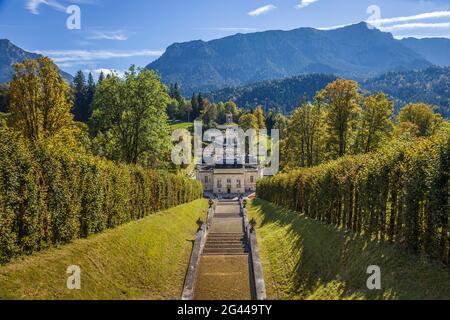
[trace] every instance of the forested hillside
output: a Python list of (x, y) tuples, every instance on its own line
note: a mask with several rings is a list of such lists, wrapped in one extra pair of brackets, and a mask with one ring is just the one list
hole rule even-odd
[(419, 39), (409, 37), (411, 38), (405, 38), (401, 40), (401, 43), (420, 54), (429, 61), (434, 64), (440, 66), (450, 66), (450, 57), (449, 53), (450, 49), (450, 39), (446, 38), (425, 38)]
[(260, 103), (266, 110), (270, 108), (280, 110), (283, 114), (288, 114), (305, 99), (309, 100), (313, 98), (316, 93), (324, 88), (331, 82), (335, 80), (337, 76), (321, 74), (311, 74), (276, 80), (270, 80), (250, 85), (233, 88), (227, 88), (205, 94), (205, 96), (214, 102), (233, 100), (238, 106), (246, 108), (253, 108)]
[[(364, 80), (359, 83), (364, 94), (383, 92), (395, 101), (395, 112), (399, 111), (403, 106), (409, 103), (422, 102), (435, 106), (437, 111), (446, 118), (450, 118), (450, 67), (430, 67), (425, 70), (417, 71), (390, 72), (377, 77)], [(234, 100), (237, 105), (252, 108), (259, 104), (263, 106), (266, 110), (271, 109), (279, 110), (285, 114), (290, 114), (306, 97), (309, 101), (314, 97), (315, 93), (336, 79), (337, 76), (321, 74), (311, 74), (307, 75), (275, 80), (266, 81), (250, 85), (221, 89), (204, 95), (215, 102), (220, 101)]]
[(369, 79), (361, 83), (363, 88), (371, 92), (375, 92), (382, 91), (393, 98), (396, 103), (396, 108), (397, 112), (404, 104), (418, 102), (423, 102), (431, 105), (436, 106), (436, 111), (445, 117), (450, 118), (450, 67), (432, 67), (422, 71), (394, 72), (383, 75), (375, 78)]

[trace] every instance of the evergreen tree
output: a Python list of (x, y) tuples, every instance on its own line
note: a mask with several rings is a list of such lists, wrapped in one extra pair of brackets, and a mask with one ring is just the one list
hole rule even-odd
[(8, 112), (9, 108), (9, 87), (6, 85), (0, 85), (0, 112), (4, 112), (4, 113)]
[(94, 95), (95, 94), (96, 86), (92, 73), (89, 73), (88, 78), (86, 90), (86, 105), (84, 106), (83, 115), (83, 119), (82, 121), (86, 123), (88, 122), (92, 114), (92, 106)]
[(199, 109), (198, 98), (196, 94), (194, 92), (191, 99), (192, 117), (193, 119), (197, 119), (200, 114)]
[(101, 83), (105, 78), (104, 72), (102, 71), (101, 71), (99, 76), (97, 84), (101, 84)]
[(197, 97), (198, 102), (198, 106), (199, 114), (197, 115), (201, 116), (205, 110), (205, 103), (201, 93), (199, 93)]
[(82, 121), (82, 122), (86, 119), (86, 115), (85, 111), (87, 102), (87, 90), (86, 81), (84, 73), (80, 69), (76, 74), (73, 81), (74, 97), (74, 103), (73, 112), (75, 116), (75, 121)]

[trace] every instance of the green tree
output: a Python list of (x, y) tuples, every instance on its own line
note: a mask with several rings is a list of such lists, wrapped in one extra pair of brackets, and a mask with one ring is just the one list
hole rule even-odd
[(239, 126), (245, 131), (251, 129), (253, 129), (258, 130), (259, 126), (258, 125), (258, 121), (256, 117), (253, 114), (249, 113), (241, 116), (239, 120)]
[(258, 125), (259, 129), (266, 129), (266, 126), (264, 112), (263, 108), (261, 106), (257, 106), (254, 111), (253, 113), (255, 116), (258, 122)]
[(167, 107), (167, 114), (169, 119), (172, 120), (176, 120), (180, 112), (179, 105), (178, 101), (172, 98)]
[(171, 145), (167, 115), (165, 111), (167, 105), (170, 101), (166, 88), (160, 81), (159, 77), (152, 71), (145, 69), (136, 70), (133, 65), (123, 78), (113, 75), (102, 82), (97, 88), (94, 99), (94, 111), (92, 119), (97, 136), (95, 141), (98, 153), (106, 155), (110, 158), (132, 163), (139, 163), (151, 167), (161, 167), (166, 165), (170, 152)]
[(98, 79), (97, 84), (100, 84), (105, 78), (104, 72), (102, 71), (101, 71)]
[(78, 121), (85, 122), (88, 114), (87, 109), (87, 90), (86, 81), (84, 73), (80, 69), (76, 74), (73, 80), (74, 101), (73, 112), (75, 116), (75, 120)]
[(348, 80), (338, 79), (330, 84), (316, 96), (316, 101), (320, 101), (327, 105), (327, 121), (329, 133), (329, 142), (335, 153), (335, 156), (340, 157), (346, 154), (348, 150), (349, 141), (353, 133), (353, 125), (360, 111), (359, 102), (361, 97), (358, 91), (359, 87), (357, 82)]
[(68, 147), (78, 145), (76, 138), (79, 128), (73, 120), (73, 116), (70, 111), (71, 107), (71, 91), (65, 80), (60, 76), (58, 67), (47, 57), (43, 57), (36, 60), (27, 60), (14, 66), (15, 72), (13, 79), (10, 85), (10, 113), (11, 127), (22, 134), (26, 138), (30, 141), (38, 143), (41, 142), (47, 142), (54, 146), (61, 143)]
[(220, 124), (222, 124), (226, 123), (227, 117), (227, 111), (224, 103), (223, 102), (219, 102), (217, 105), (217, 118), (216, 122)]
[(198, 98), (196, 94), (194, 93), (192, 96), (191, 100), (192, 116), (192, 117), (194, 120), (200, 116), (200, 109), (198, 101)]
[(282, 152), (283, 166), (296, 167), (311, 167), (324, 161), (324, 153), (326, 138), (324, 112), (319, 105), (306, 102), (301, 106), (293, 111), (293, 115), (289, 118), (285, 132), (285, 138), (282, 143)]
[(273, 118), (273, 125), (271, 129), (277, 129), (279, 130), (281, 135), (283, 135), (286, 130), (288, 122), (288, 121), (287, 117), (280, 113), (276, 113)]
[(86, 91), (86, 101), (85, 112), (84, 112), (82, 121), (86, 123), (87, 123), (90, 118), (92, 114), (92, 107), (93, 99), (95, 94), (96, 86), (92, 73), (89, 73), (87, 82)]
[(404, 128), (409, 126), (409, 130), (417, 132), (419, 136), (429, 136), (433, 134), (443, 121), (441, 115), (437, 114), (433, 112), (433, 107), (423, 103), (412, 103), (414, 104), (409, 104), (402, 108), (399, 113), (397, 118), (400, 125)]
[(200, 116), (204, 113), (206, 106), (205, 101), (201, 93), (200, 92), (197, 96), (198, 108), (198, 113), (197, 117)]
[(0, 112), (6, 113), (9, 109), (9, 86), (8, 86), (4, 84), (0, 84)]
[(191, 101), (187, 101), (185, 99), (183, 104), (179, 109), (179, 119), (186, 120), (184, 121), (190, 122), (193, 109), (192, 108)]
[(233, 116), (234, 121), (237, 121), (238, 118), (240, 113), (239, 109), (236, 104), (236, 103), (232, 101), (229, 101), (225, 103), (225, 111), (228, 115), (230, 112)]
[(387, 99), (384, 93), (380, 93), (368, 96), (363, 99), (361, 118), (359, 122), (358, 138), (357, 141), (359, 151), (366, 153), (378, 148), (383, 139), (386, 138), (391, 131), (393, 126), (391, 118), (394, 110), (394, 102)]
[(206, 99), (203, 99), (203, 106), (202, 119), (204, 124), (207, 128), (211, 128), (215, 126), (217, 124), (218, 110), (216, 105), (210, 102)]

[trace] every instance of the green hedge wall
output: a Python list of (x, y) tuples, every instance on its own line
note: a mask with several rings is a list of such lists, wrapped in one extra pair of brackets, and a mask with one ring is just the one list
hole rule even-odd
[(0, 139), (0, 263), (7, 263), (12, 257), (44, 249), (52, 245), (67, 243), (78, 238), (83, 238), (130, 221), (139, 219), (154, 212), (197, 199), (202, 196), (202, 188), (199, 182), (180, 176), (164, 172), (148, 170), (141, 167), (114, 163), (106, 160), (82, 153), (78, 154), (61, 151), (56, 154), (43, 148), (30, 149), (13, 134), (1, 130)]
[(450, 156), (450, 130), (444, 129), (434, 137), (419, 139), (412, 142), (395, 142), (375, 153), (359, 156), (349, 156), (311, 169), (299, 169), (295, 171), (260, 180), (257, 185), (257, 195), (261, 198), (296, 211), (312, 218), (370, 236), (371, 238), (400, 244), (417, 253), (422, 252), (448, 263), (450, 258), (450, 235), (449, 178)]

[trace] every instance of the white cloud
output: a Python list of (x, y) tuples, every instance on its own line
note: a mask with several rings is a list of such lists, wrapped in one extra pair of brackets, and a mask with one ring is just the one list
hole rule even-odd
[(329, 30), (333, 30), (342, 28), (347, 27), (353, 24), (342, 24), (344, 25), (339, 25), (328, 27), (319, 27), (315, 29), (320, 30), (326, 31)]
[(142, 57), (158, 57), (162, 55), (164, 51), (148, 50), (126, 51), (118, 51), (96, 50), (49, 50), (45, 51), (33, 51), (35, 52), (49, 57), (54, 60), (58, 64), (73, 65), (78, 63), (82, 63), (92, 61), (112, 59), (119, 58)]
[(114, 74), (120, 77), (122, 77), (126, 74), (124, 73), (128, 70), (120, 70), (104, 68), (100, 68), (96, 69), (87, 69), (83, 70), (85, 74), (92, 73), (93, 77), (98, 79), (98, 78), (102, 72), (104, 75), (105, 76)]
[(41, 4), (49, 6), (60, 11), (65, 11), (66, 7), (58, 2), (54, 0), (27, 0), (25, 7), (28, 10), (33, 14), (39, 14), (39, 8)]
[(248, 15), (253, 16), (258, 16), (264, 14), (265, 14), (276, 9), (277, 7), (271, 4), (269, 5), (263, 6), (256, 9), (250, 12), (248, 12)]
[[(437, 23), (426, 22), (420, 23), (400, 23), (403, 22), (418, 21), (422, 20), (439, 19), (446, 18), (450, 17), (450, 11), (437, 11), (433, 12), (429, 12), (416, 15), (408, 16), (403, 16), (387, 18), (372, 20), (367, 20), (366, 22), (383, 31), (389, 32), (398, 30), (411, 29), (445, 29), (449, 28), (449, 23), (445, 22)], [(346, 24), (342, 25), (328, 27), (322, 27), (316, 29), (323, 30), (330, 30), (342, 28), (352, 24)]]
[(88, 39), (95, 40), (109, 40), (124, 41), (128, 40), (128, 36), (123, 32), (121, 31), (94, 31), (91, 36), (88, 37)]
[(301, 3), (295, 6), (295, 8), (300, 9), (304, 8), (320, 0), (301, 0)]
[(414, 23), (398, 24), (390, 26), (383, 26), (379, 28), (380, 30), (389, 32), (392, 31), (402, 30), (421, 29), (446, 29), (450, 28), (450, 22), (446, 22), (442, 23)]
[(402, 22), (414, 21), (421, 20), (429, 19), (446, 18), (450, 17), (450, 11), (434, 11), (436, 12), (431, 12), (410, 16), (405, 16), (389, 18), (373, 20), (368, 21), (368, 22), (378, 24), (388, 24)]

